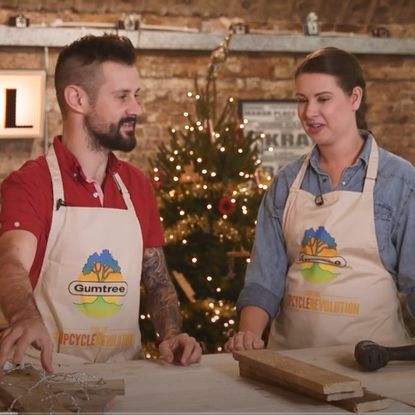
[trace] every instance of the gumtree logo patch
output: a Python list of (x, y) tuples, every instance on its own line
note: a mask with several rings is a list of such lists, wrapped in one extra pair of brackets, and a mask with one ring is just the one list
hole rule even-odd
[(347, 265), (346, 261), (343, 257), (338, 255), (337, 249), (337, 245), (334, 238), (327, 232), (322, 225), (316, 231), (312, 228), (305, 231), (300, 252), (297, 261), (300, 265), (302, 273), (306, 281), (313, 283), (326, 283), (336, 278), (339, 270)]
[(80, 303), (74, 303), (78, 310), (90, 317), (97, 318), (102, 318), (109, 317), (117, 313), (122, 308), (122, 298), (128, 293), (128, 285), (123, 279), (120, 266), (108, 250), (104, 249), (101, 254), (95, 253), (90, 256), (84, 266), (78, 280), (71, 282), (68, 287), (70, 294), (80, 297)]

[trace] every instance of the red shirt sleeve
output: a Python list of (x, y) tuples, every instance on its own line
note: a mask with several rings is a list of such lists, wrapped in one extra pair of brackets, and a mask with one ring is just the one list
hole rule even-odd
[(45, 231), (45, 219), (47, 216), (47, 211), (51, 209), (51, 197), (52, 192), (47, 175), (47, 171), (39, 165), (42, 163), (37, 160), (28, 162), (20, 169), (12, 173), (2, 182), (1, 189), (1, 196), (2, 204), (0, 214), (0, 235), (7, 231), (19, 229), (28, 231), (35, 235), (38, 240)]

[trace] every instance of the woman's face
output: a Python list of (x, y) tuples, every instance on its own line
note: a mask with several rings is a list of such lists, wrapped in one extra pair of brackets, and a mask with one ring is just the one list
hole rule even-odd
[(356, 112), (359, 108), (362, 96), (362, 89), (359, 87), (355, 87), (350, 95), (343, 90), (338, 84), (335, 76), (319, 73), (303, 73), (298, 76), (295, 81), (298, 115), (304, 129), (308, 136), (318, 145), (328, 145), (349, 139), (351, 134), (355, 135), (357, 130), (356, 117)]

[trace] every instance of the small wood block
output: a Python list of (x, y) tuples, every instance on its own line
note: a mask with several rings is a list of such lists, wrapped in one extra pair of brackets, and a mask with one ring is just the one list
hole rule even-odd
[(40, 375), (32, 368), (24, 368), (15, 370), (6, 374), (0, 378), (0, 397), (6, 402), (9, 408), (13, 404), (12, 410), (32, 414), (38, 413), (65, 412), (67, 410), (51, 393), (46, 384), (42, 384)]
[(344, 409), (354, 412), (362, 413), (366, 412), (377, 411), (385, 409), (389, 407), (393, 400), (371, 392), (364, 389), (364, 393), (363, 397), (347, 399), (342, 400), (333, 402), (333, 404)]
[(254, 350), (252, 351), (242, 351), (234, 352), (234, 358), (239, 361), (239, 366), (242, 374), (249, 376), (256, 374), (281, 385), (313, 396), (322, 398), (327, 401), (348, 398), (352, 397), (363, 396), (363, 390), (360, 381), (338, 373), (321, 368), (281, 354), (275, 351), (265, 350)]

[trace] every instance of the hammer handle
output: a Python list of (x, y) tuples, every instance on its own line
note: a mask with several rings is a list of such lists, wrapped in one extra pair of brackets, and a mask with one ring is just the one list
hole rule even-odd
[(387, 347), (386, 349), (388, 350), (389, 354), (389, 359), (392, 360), (415, 360), (415, 345), (406, 345), (408, 346), (394, 347)]

